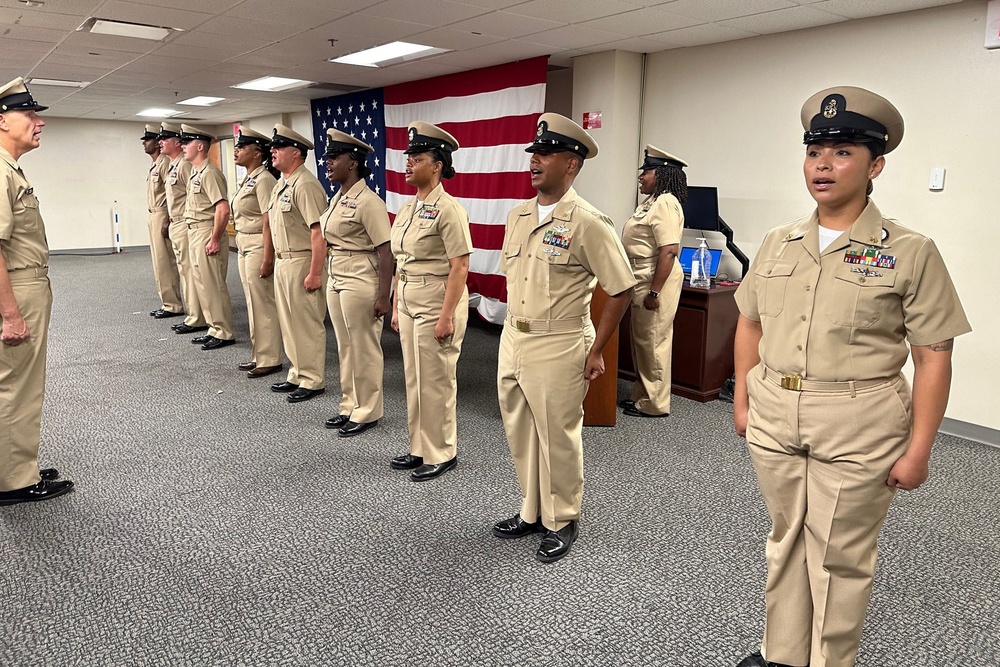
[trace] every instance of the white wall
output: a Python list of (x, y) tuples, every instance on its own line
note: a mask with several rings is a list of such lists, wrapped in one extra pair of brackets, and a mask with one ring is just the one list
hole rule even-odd
[[(714, 45), (666, 51), (648, 56), (641, 144), (652, 143), (689, 161), (689, 183), (719, 187), (721, 215), (735, 230), (737, 244), (751, 257), (769, 228), (809, 213), (814, 205), (805, 188), (801, 168), (804, 151), (798, 111), (812, 93), (835, 84), (866, 87), (890, 99), (902, 113), (906, 128), (901, 146), (887, 157), (887, 166), (875, 185), (874, 199), (884, 214), (935, 239), (947, 263), (975, 332), (956, 341), (954, 382), (948, 417), (1000, 430), (995, 380), (1000, 376), (1000, 356), (995, 343), (1000, 321), (1000, 309), (996, 308), (1000, 190), (1000, 52), (983, 49), (985, 1), (956, 5)], [(927, 187), (930, 167), (948, 168), (945, 191), (931, 193)]]
[(152, 161), (144, 152), (140, 138), (145, 130), (142, 123), (51, 118), (45, 118), (46, 124), (41, 134), (40, 147), (22, 157), (20, 163), (36, 189), (51, 250), (99, 248), (108, 249), (114, 246), (112, 210), (117, 199), (122, 246), (148, 245), (145, 178)]

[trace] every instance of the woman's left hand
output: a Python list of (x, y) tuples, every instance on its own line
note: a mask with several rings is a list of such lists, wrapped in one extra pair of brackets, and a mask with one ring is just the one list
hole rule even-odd
[(926, 481), (929, 475), (928, 462), (920, 457), (914, 457), (904, 454), (893, 466), (889, 473), (886, 484), (891, 487), (909, 491), (917, 489), (922, 483)]
[(453, 318), (440, 318), (436, 324), (434, 331), (434, 337), (439, 343), (443, 345), (449, 342), (454, 333), (454, 325)]
[(649, 310), (657, 310), (660, 306), (659, 297), (653, 297), (647, 294), (643, 301), (643, 305), (644, 309)]

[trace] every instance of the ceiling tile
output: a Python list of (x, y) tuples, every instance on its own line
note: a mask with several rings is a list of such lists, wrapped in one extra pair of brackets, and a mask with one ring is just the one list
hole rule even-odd
[(0, 28), (3, 40), (14, 39), (26, 41), (43, 42), (53, 45), (57, 44), (71, 31), (38, 27), (34, 27), (15, 24), (13, 25), (4, 25)]
[(336, 9), (328, 6), (298, 4), (292, 12), (286, 3), (273, 0), (246, 0), (226, 12), (226, 16), (250, 19), (263, 22), (284, 24), (304, 28), (314, 28), (347, 15), (349, 12), (344, 10), (339, 1)]
[(59, 46), (76, 47), (98, 52), (105, 50), (137, 54), (145, 54), (153, 51), (161, 46), (163, 42), (126, 37), (97, 34), (86, 32), (71, 32)]
[(91, 12), (101, 5), (104, 0), (61, 0), (46, 3), (40, 7), (27, 8), (13, 0), (5, 0), (3, 4), (26, 14), (28, 13), (45, 14), (52, 13), (68, 15), (74, 15), (89, 16)]
[[(47, 42), (33, 41), (5, 38), (0, 43), (0, 54), (24, 55), (33, 54), (43, 55), (48, 53), (52, 48), (52, 44)], [(3, 65), (3, 59), (0, 59), (0, 65)]]
[(724, 42), (757, 36), (757, 33), (709, 23), (665, 32), (649, 36), (679, 47), (683, 47)]
[[(299, 57), (303, 62), (323, 60), (344, 55), (380, 44), (379, 38), (375, 36), (354, 34), (334, 29), (330, 27), (323, 27), (301, 33), (268, 46), (268, 50), (294, 57)], [(332, 46), (329, 40), (334, 40)]]
[(809, 6), (831, 13), (854, 19), (885, 15), (886, 14), (917, 10), (961, 2), (963, 0), (887, 0), (877, 3), (867, 2), (863, 0), (820, 0)]
[(150, 5), (118, 0), (107, 0), (98, 10), (98, 17), (102, 18), (141, 23), (158, 26), (177, 28), (184, 30), (190, 30), (210, 19), (213, 14), (202, 12), (193, 12), (156, 5)]
[(178, 78), (206, 69), (207, 63), (201, 60), (184, 58), (150, 55), (138, 59), (124, 66), (118, 71), (128, 73), (128, 72), (141, 73), (168, 77), (167, 80)]
[(636, 9), (641, 5), (637, 3), (620, 0), (529, 0), (531, 1), (506, 9), (511, 13), (568, 23), (577, 23), (625, 12)]
[(520, 41), (535, 43), (548, 46), (550, 50), (561, 50), (569, 48), (578, 48), (581, 44), (590, 46), (623, 39), (626, 35), (619, 33), (600, 30), (574, 25), (563, 27), (529, 36)]
[(459, 0), (464, 4), (493, 10), (500, 9), (523, 3), (526, 0)]
[(593, 52), (612, 50), (628, 51), (636, 53), (654, 53), (668, 49), (673, 46), (661, 40), (646, 37), (631, 37), (625, 39), (606, 43), (593, 47)]
[(701, 20), (665, 11), (658, 8), (645, 8), (577, 24), (581, 26), (604, 30), (609, 30), (632, 36), (639, 36), (692, 26), (704, 22)]
[(105, 68), (50, 64), (46, 61), (34, 68), (31, 72), (31, 76), (40, 78), (70, 80), (71, 81), (95, 81), (106, 74), (107, 70)]
[(568, 25), (568, 21), (558, 22), (506, 12), (495, 12), (449, 25), (449, 29), (456, 30), (466, 30), (507, 39), (518, 38)]
[(196, 32), (217, 35), (222, 35), (234, 40), (241, 40), (248, 37), (269, 42), (275, 42), (303, 31), (302, 29), (291, 26), (228, 16), (216, 16), (200, 26)]
[(720, 25), (762, 34), (784, 32), (840, 22), (847, 20), (843, 17), (814, 9), (810, 6), (797, 6), (792, 8), (780, 10), (717, 22)]
[(199, 46), (217, 49), (231, 49), (234, 56), (274, 43), (277, 40), (268, 36), (255, 37), (245, 34), (240, 34), (238, 38), (220, 39), (218, 34), (204, 31), (199, 28), (195, 31), (181, 33), (168, 39), (168, 44), (187, 46)]
[(216, 40), (212, 43), (205, 43), (201, 45), (186, 44), (175, 42), (163, 45), (150, 55), (201, 59), (208, 63), (221, 62), (253, 50), (254, 49), (233, 40)]
[(574, 58), (584, 55), (588, 55), (586, 51), (575, 49), (568, 49), (550, 55), (548, 62), (550, 66), (568, 67), (572, 67), (572, 63)]
[(412, 39), (418, 43), (430, 46), (455, 50), (461, 50), (475, 48), (503, 40), (499, 37), (484, 35), (476, 35), (464, 30), (454, 30), (449, 27), (435, 29), (415, 35)]
[(740, 0), (720, 2), (706, 2), (702, 0), (676, 0), (665, 5), (661, 5), (656, 8), (676, 14), (687, 16), (707, 22), (711, 22), (761, 13), (781, 9), (795, 7), (795, 3), (789, 0)]
[(98, 52), (85, 48), (60, 46), (50, 55), (45, 58), (44, 64), (60, 65), (81, 66), (100, 68), (110, 71), (142, 57), (143, 54), (129, 53), (102, 50)]
[(132, 2), (151, 6), (199, 12), (206, 12), (208, 7), (211, 7), (211, 14), (221, 13), (236, 5), (240, 4), (241, 0), (129, 0)]
[(401, 19), (429, 25), (444, 26), (451, 23), (487, 13), (488, 9), (446, 0), (388, 0), (360, 11), (361, 14), (395, 19)]
[(411, 20), (402, 21), (371, 16), (363, 14), (353, 14), (329, 23), (324, 27), (336, 32), (351, 34), (369, 35), (378, 38), (379, 44), (395, 40), (401, 40), (412, 35), (431, 29), (436, 26)]

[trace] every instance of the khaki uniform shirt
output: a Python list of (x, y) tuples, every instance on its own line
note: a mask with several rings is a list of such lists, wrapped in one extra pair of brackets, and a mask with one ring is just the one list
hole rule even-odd
[(149, 212), (165, 209), (167, 207), (166, 198), (166, 181), (170, 166), (170, 161), (169, 157), (161, 153), (153, 163), (148, 171), (146, 180), (147, 186), (147, 203)]
[(183, 156), (179, 156), (170, 162), (166, 180), (166, 200), (170, 221), (181, 221), (184, 217), (188, 183), (193, 166)]
[(207, 159), (197, 168), (192, 169), (188, 183), (186, 202), (184, 213), (185, 222), (213, 222), (215, 217), (215, 205), (222, 200), (227, 200), (227, 183), (225, 177), (215, 165)]
[(508, 310), (513, 317), (546, 320), (573, 319), (590, 316), (590, 302), (597, 281), (609, 295), (616, 295), (634, 286), (636, 282), (612, 221), (583, 199), (571, 188), (561, 199), (546, 220), (538, 221), (537, 197), (515, 208), (508, 214), (500, 267), (507, 277)]
[(259, 234), (263, 232), (263, 217), (268, 208), (271, 194), (277, 179), (262, 165), (253, 171), (249, 172), (231, 201), (231, 206), (236, 232), (244, 234)]
[(17, 162), (4, 148), (0, 147), (0, 185), (5, 193), (0, 201), (0, 249), (8, 271), (29, 268), (47, 267), (49, 254), (44, 226), (39, 209), (39, 202), (30, 183)]
[(657, 257), (660, 247), (680, 243), (682, 234), (684, 217), (680, 202), (673, 194), (663, 193), (654, 200), (651, 196), (641, 203), (623, 228), (622, 240), (627, 256), (634, 259)]
[(311, 252), (311, 226), (318, 223), (327, 203), (326, 193), (319, 181), (305, 166), (301, 165), (286, 179), (278, 180), (272, 190), (268, 206), (269, 220), (275, 252)]
[(391, 248), (397, 262), (398, 270), (402, 273), (410, 275), (425, 275), (448, 276), (450, 268), (450, 259), (470, 254), (473, 250), (467, 211), (439, 185), (431, 191), (424, 203), (419, 207), (415, 198), (403, 205), (397, 214), (391, 232)]
[(373, 252), (376, 247), (390, 240), (391, 233), (386, 204), (367, 185), (364, 179), (361, 179), (345, 193), (339, 191), (331, 201), (321, 218), (327, 245), (337, 250)]
[(818, 214), (770, 231), (735, 296), (741, 315), (761, 323), (763, 333), (759, 349), (762, 363), (778, 373), (797, 374), (807, 379), (837, 382), (889, 378), (899, 373), (909, 354), (906, 342), (923, 347), (972, 331), (950, 277), (933, 241), (884, 217), (871, 201), (851, 228), (819, 253)]

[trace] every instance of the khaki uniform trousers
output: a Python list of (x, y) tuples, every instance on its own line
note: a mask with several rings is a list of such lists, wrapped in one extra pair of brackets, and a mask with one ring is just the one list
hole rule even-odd
[(223, 340), (230, 340), (234, 338), (232, 319), (232, 308), (227, 283), (229, 251), (229, 244), (227, 236), (222, 239), (219, 253), (213, 256), (207, 255), (205, 247), (212, 235), (213, 225), (210, 221), (188, 224), (188, 233), (195, 286), (200, 304), (209, 327), (208, 335)]
[(149, 212), (148, 226), (153, 273), (162, 308), (167, 311), (177, 313), (183, 312), (183, 306), (180, 289), (180, 278), (175, 254), (169, 239), (163, 237), (162, 231), (164, 224), (169, 222), (168, 211), (164, 208)]
[(845, 383), (834, 383), (842, 388), (790, 390), (780, 388), (780, 376), (758, 364), (747, 376), (750, 405), (747, 441), (760, 486), (773, 525), (766, 546), (768, 574), (765, 597), (767, 615), (762, 652), (769, 662), (816, 667), (853, 667), (871, 594), (877, 551), (877, 539), (895, 490), (885, 484), (889, 471), (908, 446), (912, 420), (910, 389), (902, 376), (874, 383), (858, 382), (853, 390)]
[(207, 325), (195, 284), (187, 225), (183, 220), (177, 221), (172, 220), (169, 229), (169, 235), (173, 247), (183, 289), (183, 295), (186, 307), (185, 311), (187, 315), (184, 321), (187, 326), (199, 327)]
[(411, 455), (423, 458), (425, 464), (438, 464), (451, 460), (457, 454), (457, 366), (468, 321), (468, 290), (464, 290), (454, 313), (454, 335), (449, 343), (441, 344), (434, 337), (434, 329), (439, 317), (445, 294), (446, 278), (442, 276), (408, 276), (406, 282), (398, 282), (398, 322), (405, 371), (408, 427)]
[(260, 368), (281, 365), (281, 337), (275, 297), (274, 276), (260, 277), (260, 271), (264, 256), (264, 243), (262, 233), (250, 234), (238, 233), (236, 238), (238, 251), (238, 265), (248, 313), (249, 329), (252, 347), (252, 359)]
[(47, 337), (52, 305), (52, 295), (46, 268), (16, 270), (9, 272), (13, 293), (30, 334), (27, 340), (16, 346), (0, 343), (0, 444), (0, 491), (11, 491), (31, 486), (39, 482), (38, 452), (40, 439), (40, 427), (45, 385)]
[(648, 265), (632, 265), (637, 282), (630, 310), (632, 350), (634, 367), (639, 377), (632, 387), (631, 398), (636, 403), (636, 409), (647, 414), (658, 415), (670, 413), (673, 325), (683, 281), (668, 279), (663, 286), (659, 299), (660, 307), (655, 310), (646, 310), (642, 305), (650, 289), (656, 258), (650, 258)]
[[(498, 395), (506, 436), (515, 466), (522, 496), (520, 515), (527, 523), (540, 519), (548, 530), (559, 530), (580, 517), (584, 484), (582, 440), (583, 402), (590, 384), (583, 376), (587, 355), (595, 340), (595, 332), (591, 321), (554, 321), (551, 332), (519, 331), (509, 317), (501, 335), (498, 368)], [(565, 324), (576, 328), (567, 332)]]
[(275, 296), (281, 335), (286, 355), (291, 363), (286, 381), (307, 389), (324, 389), (326, 341), (324, 294), (322, 288), (313, 293), (305, 291), (304, 281), (309, 272), (311, 257), (311, 251), (281, 253), (275, 259)]
[(330, 250), (326, 300), (337, 343), (342, 394), (338, 414), (349, 416), (354, 423), (368, 423), (383, 417), (383, 384), (384, 364), (381, 337), (384, 319), (374, 317), (373, 307), (379, 293), (379, 282), (377, 257), (375, 253)]

